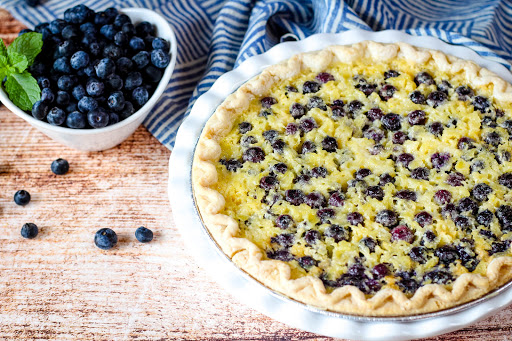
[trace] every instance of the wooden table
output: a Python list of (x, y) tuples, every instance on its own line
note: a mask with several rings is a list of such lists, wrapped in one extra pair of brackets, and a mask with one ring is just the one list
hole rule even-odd
[[(120, 340), (130, 339), (243, 340), (320, 340), (327, 339), (286, 326), (240, 304), (224, 291), (196, 265), (180, 239), (179, 232), (173, 221), (167, 195), (167, 177), (170, 152), (164, 147), (143, 127), (121, 145), (105, 152), (83, 153), (61, 146), (40, 133), (2, 106), (0, 110), (0, 279), (0, 339), (57, 339)], [(512, 340), (512, 307), (475, 325), (431, 340)], [(115, 249), (104, 252), (93, 245), (94, 232), (103, 227), (114, 228), (120, 239)], [(23, 26), (8, 15), (6, 11), (0, 9), (0, 37), (10, 41)], [(148, 244), (137, 243), (134, 236), (135, 229), (142, 224), (155, 232), (155, 240)], [(53, 175), (50, 170), (51, 161), (60, 157), (70, 161), (70, 172), (63, 176)], [(36, 239), (26, 240), (20, 236), (20, 227), (27, 222), (35, 222), (41, 230)], [(18, 189), (28, 190), (32, 196), (31, 203), (23, 208), (14, 204), (13, 196)]]

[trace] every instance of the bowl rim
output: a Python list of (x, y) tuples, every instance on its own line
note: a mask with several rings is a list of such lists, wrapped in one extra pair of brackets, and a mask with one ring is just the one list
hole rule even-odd
[(165, 24), (165, 28), (169, 30), (170, 36), (170, 51), (171, 59), (169, 64), (166, 68), (158, 85), (152, 95), (146, 103), (128, 118), (112, 125), (101, 128), (81, 129), (75, 129), (62, 126), (56, 126), (34, 118), (31, 114), (27, 113), (16, 106), (9, 98), (1, 85), (0, 88), (0, 101), (13, 113), (38, 128), (57, 133), (79, 136), (96, 135), (96, 134), (107, 133), (120, 129), (131, 124), (142, 116), (147, 114), (160, 98), (164, 92), (169, 83), (176, 64), (177, 54), (177, 43), (176, 36), (172, 27), (168, 21), (160, 14), (152, 10), (144, 8), (131, 7), (129, 8), (123, 8), (118, 11), (129, 16), (136, 14), (143, 14), (154, 26), (158, 22), (159, 26)]

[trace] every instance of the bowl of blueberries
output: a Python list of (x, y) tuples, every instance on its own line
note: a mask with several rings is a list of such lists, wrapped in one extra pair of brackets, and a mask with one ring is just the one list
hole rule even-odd
[(34, 30), (24, 29), (20, 34), (33, 31), (42, 33), (43, 43), (42, 49), (29, 69), (41, 89), (41, 99), (34, 104), (31, 111), (23, 111), (10, 100), (4, 89), (0, 88), (0, 99), (8, 109), (57, 142), (79, 150), (88, 151), (99, 151), (111, 148), (121, 143), (137, 129), (161, 96), (170, 80), (176, 61), (177, 47), (175, 34), (166, 20), (154, 11), (142, 8), (110, 9), (96, 13), (85, 5), (78, 5), (65, 11), (64, 18), (37, 25)]

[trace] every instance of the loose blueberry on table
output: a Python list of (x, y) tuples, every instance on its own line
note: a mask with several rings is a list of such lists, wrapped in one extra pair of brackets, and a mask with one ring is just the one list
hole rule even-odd
[(96, 232), (94, 239), (94, 242), (97, 247), (104, 250), (107, 250), (112, 248), (117, 244), (118, 240), (117, 234), (111, 229), (109, 228), (102, 228)]
[[(95, 12), (82, 4), (65, 10), (64, 18), (39, 24), (33, 30), (43, 35), (43, 47), (29, 71), (37, 80), (41, 91), (41, 99), (33, 105), (31, 113), (33, 117), (53, 125), (75, 129), (102, 128), (126, 119), (147, 103), (161, 79), (164, 71), (170, 62), (170, 43), (156, 35), (153, 25), (147, 22), (133, 23), (128, 16), (120, 13), (113, 7), (101, 12)], [(20, 34), (32, 31), (25, 29)]]
[(14, 200), (17, 205), (24, 206), (28, 204), (30, 202), (31, 198), (30, 193), (24, 190), (19, 190), (15, 193), (14, 198)]
[(138, 241), (142, 243), (146, 243), (152, 241), (153, 239), (153, 232), (149, 229), (148, 229), (143, 226), (140, 227), (135, 230), (135, 236)]
[[(450, 287), (458, 276), (464, 273), (485, 274), (485, 265), (497, 255), (510, 255), (512, 239), (512, 206), (503, 199), (512, 188), (512, 164), (504, 151), (512, 147), (512, 107), (502, 107), (484, 92), (460, 81), (441, 78), (431, 71), (382, 64), (373, 66), (381, 74), (347, 76), (352, 70), (327, 69), (320, 73), (307, 71), (299, 77), (288, 79), (265, 95), (254, 99), (249, 109), (241, 115), (230, 133), (220, 141), (222, 152), (217, 166), (219, 181), (213, 188), (224, 196), (226, 204), (222, 212), (238, 221), (241, 235), (261, 247), (266, 258), (288, 262), (294, 277), (314, 276), (322, 280), (328, 291), (344, 285), (354, 285), (367, 295), (373, 295), (383, 288), (399, 289), (410, 297), (422, 286), (433, 283)], [(279, 150), (273, 147), (274, 141), (281, 141)], [(472, 115), (474, 123), (467, 123), (467, 115)], [(446, 235), (446, 228), (453, 230), (453, 235)]]
[(21, 229), (21, 233), (22, 237), (27, 239), (31, 239), (35, 238), (38, 234), (39, 231), (37, 226), (33, 223), (27, 223), (23, 225)]

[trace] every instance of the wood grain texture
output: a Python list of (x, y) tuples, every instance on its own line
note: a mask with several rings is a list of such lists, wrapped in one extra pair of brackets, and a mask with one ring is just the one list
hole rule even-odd
[[(178, 229), (173, 222), (166, 192), (169, 152), (142, 127), (120, 146), (104, 152), (84, 153), (60, 146), (2, 107), (0, 112), (0, 339), (142, 340), (322, 340), (329, 339), (288, 327), (238, 303), (225, 292), (196, 265), (181, 241)], [(512, 340), (512, 307), (470, 327), (429, 340), (447, 341), (464, 340)], [(97, 249), (93, 243), (94, 232), (103, 227), (115, 229), (119, 237), (118, 247), (108, 251)], [(0, 10), (0, 38), (13, 37), (23, 26), (12, 19), (5, 10)], [(135, 241), (134, 231), (141, 224), (155, 231), (155, 240), (147, 245)], [(50, 163), (59, 156), (70, 161), (71, 171), (63, 176), (52, 175)], [(20, 235), (20, 228), (24, 222), (35, 222), (40, 228), (40, 233), (35, 240), (25, 240)], [(15, 205), (12, 198), (18, 189), (26, 189), (32, 194), (32, 202), (24, 207)]]

